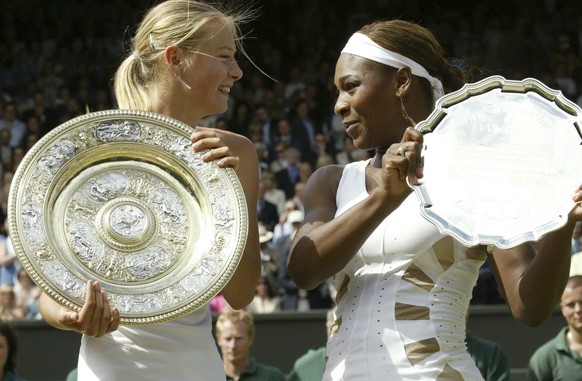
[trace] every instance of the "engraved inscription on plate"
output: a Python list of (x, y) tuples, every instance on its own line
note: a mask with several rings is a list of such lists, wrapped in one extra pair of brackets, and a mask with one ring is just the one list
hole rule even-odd
[(582, 162), (581, 136), (578, 130), (581, 120), (579, 107), (532, 78), (522, 82), (510, 81), (494, 76), (445, 96), (437, 102), (437, 108), (426, 121), (419, 123), (417, 129), (426, 133), (423, 151), (424, 163), (424, 176), (419, 186), (413, 187), (422, 203), (421, 213), (445, 232), (455, 237), (468, 246), (479, 244), (494, 244), (500, 247), (509, 248), (529, 240), (534, 240), (564, 224), (573, 204), (570, 196), (582, 180), (578, 163)]

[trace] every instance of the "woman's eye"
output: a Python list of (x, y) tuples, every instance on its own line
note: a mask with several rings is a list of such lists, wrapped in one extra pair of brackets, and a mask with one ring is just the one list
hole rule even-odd
[(357, 87), (355, 83), (347, 83), (345, 84), (345, 88), (348, 92), (349, 91)]
[(237, 61), (236, 57), (229, 55), (220, 55), (219, 58), (224, 61), (228, 63), (236, 63)]

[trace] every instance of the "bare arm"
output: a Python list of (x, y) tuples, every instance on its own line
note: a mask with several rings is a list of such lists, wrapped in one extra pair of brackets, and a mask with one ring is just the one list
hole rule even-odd
[(392, 146), (382, 158), (382, 168), (367, 168), (367, 176), (368, 197), (361, 201), (339, 216), (334, 218), (336, 210), (336, 195), (343, 168), (342, 166), (324, 166), (311, 176), (306, 186), (304, 198), (305, 215), (304, 222), (296, 234), (292, 244), (288, 263), (289, 271), (299, 287), (306, 289), (312, 289), (345, 267), (375, 229), (412, 192), (406, 181), (407, 176), (414, 181), (423, 174), (420, 169), (420, 146), (423, 137), (416, 131), (408, 129), (403, 138), (409, 151), (405, 157), (395, 154), (402, 143)]
[[(222, 294), (230, 306), (236, 309), (244, 308), (252, 301), (261, 270), (260, 251), (256, 210), (258, 194), (258, 160), (255, 147), (250, 140), (240, 135), (224, 131), (197, 127), (198, 132), (193, 138), (197, 150), (213, 146), (218, 148), (222, 143), (225, 147), (212, 149), (211, 154), (206, 160), (220, 159), (219, 165), (223, 167), (234, 167), (244, 192), (248, 211), (248, 234), (246, 244), (238, 267), (226, 286), (222, 289)], [(214, 135), (219, 141), (212, 139)]]
[(297, 285), (304, 289), (312, 289), (342, 269), (353, 257), (369, 236), (389, 212), (383, 202), (383, 198), (378, 192), (374, 192), (364, 200), (336, 218), (334, 216), (336, 209), (335, 195), (342, 170), (341, 166), (326, 166), (316, 171), (310, 178), (306, 187), (304, 197), (305, 217), (302, 225), (296, 234), (291, 247), (288, 264), (289, 271)]
[(490, 256), (492, 267), (495, 273), (502, 292), (505, 296), (507, 303), (515, 318), (529, 325), (535, 326), (540, 324), (552, 314), (559, 302), (569, 275), (569, 271), (571, 256), (571, 238), (576, 221), (582, 220), (582, 207), (580, 203), (582, 196), (581, 188), (578, 189), (572, 200), (579, 203), (569, 215), (569, 220), (564, 227), (548, 234), (542, 238), (537, 254), (527, 243), (510, 250), (495, 249)]

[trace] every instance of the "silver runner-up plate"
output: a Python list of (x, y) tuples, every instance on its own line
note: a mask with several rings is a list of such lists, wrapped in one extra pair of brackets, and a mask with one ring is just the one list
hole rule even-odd
[(19, 260), (34, 282), (47, 294), (60, 304), (78, 312), (83, 305), (88, 280), (98, 280), (113, 306), (119, 308), (122, 325), (147, 325), (178, 318), (203, 306), (221, 290), (235, 271), (245, 246), (248, 228), (247, 206), (241, 185), (233, 169), (219, 168), (216, 162), (203, 162), (201, 154), (192, 151), (190, 136), (194, 130), (186, 124), (159, 114), (128, 110), (110, 110), (86, 114), (66, 122), (51, 131), (29, 150), (15, 174), (10, 191), (8, 211), (10, 237)]
[(435, 109), (425, 121), (419, 123), (416, 128), (425, 134), (423, 150), (424, 174), (421, 184), (413, 188), (421, 202), (420, 213), (438, 227), (442, 233), (452, 236), (467, 246), (485, 244), (507, 249), (528, 241), (536, 241), (545, 234), (561, 227), (566, 223), (568, 214), (575, 205), (571, 197), (582, 180), (582, 111), (579, 106), (565, 98), (561, 92), (550, 89), (538, 80), (530, 78), (521, 81), (507, 80), (500, 76), (492, 76), (478, 82), (466, 85), (461, 89), (438, 99)]

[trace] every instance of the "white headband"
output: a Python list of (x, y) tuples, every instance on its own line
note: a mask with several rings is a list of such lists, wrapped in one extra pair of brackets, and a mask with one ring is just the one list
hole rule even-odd
[(428, 80), (431, 85), (434, 102), (444, 95), (444, 90), (440, 80), (430, 75), (424, 67), (412, 60), (395, 52), (385, 49), (376, 43), (367, 36), (361, 33), (354, 33), (350, 38), (341, 53), (347, 53), (359, 56), (391, 67), (398, 68), (405, 66), (409, 67), (414, 75), (422, 77)]

